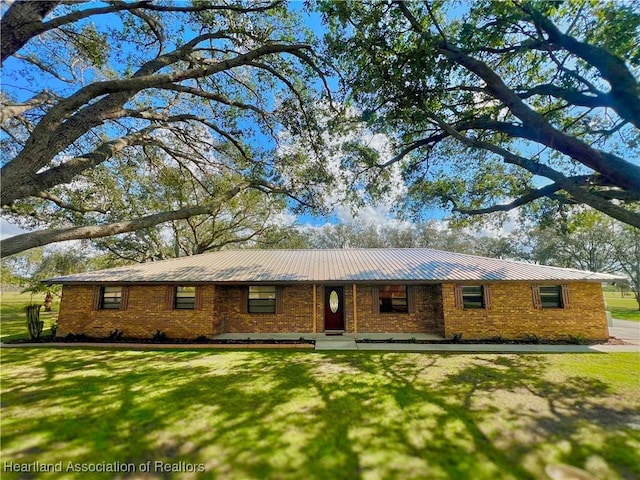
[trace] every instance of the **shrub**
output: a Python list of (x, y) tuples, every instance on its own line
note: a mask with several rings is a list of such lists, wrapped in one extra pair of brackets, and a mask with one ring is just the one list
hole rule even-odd
[(167, 338), (166, 334), (158, 329), (152, 336), (152, 341), (156, 342), (160, 342), (166, 340)]
[(123, 338), (124, 332), (116, 328), (117, 329), (112, 330), (108, 336), (109, 340), (115, 341), (120, 340)]
[(64, 338), (69, 341), (72, 342), (91, 341), (92, 339), (88, 335), (84, 334), (80, 334), (68, 333)]
[(570, 335), (568, 338), (569, 343), (580, 345), (587, 343), (585, 337), (581, 335)]
[(541, 343), (541, 337), (537, 334), (525, 334), (524, 337), (524, 341), (528, 343), (537, 344)]
[(44, 322), (40, 320), (39, 315), (42, 305), (30, 305), (25, 308), (26, 313), (27, 317), (27, 326), (30, 336), (31, 340), (37, 340), (42, 332), (44, 324)]

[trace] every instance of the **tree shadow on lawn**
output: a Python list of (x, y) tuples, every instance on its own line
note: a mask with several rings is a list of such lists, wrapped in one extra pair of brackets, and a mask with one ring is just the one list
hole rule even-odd
[[(337, 479), (372, 478), (524, 478), (543, 478), (541, 459), (565, 462), (584, 468), (591, 457), (601, 456), (622, 479), (639, 475), (630, 443), (633, 433), (623, 422), (630, 412), (606, 405), (611, 388), (600, 380), (571, 376), (552, 380), (545, 376), (547, 365), (543, 356), (507, 355), (431, 355), (368, 353), (328, 354), (282, 351), (255, 352), (43, 350), (18, 349), (1, 353), (12, 360), (3, 368), (3, 462), (130, 462), (136, 465), (148, 461), (204, 463), (207, 471), (193, 478), (318, 478)], [(151, 478), (189, 478), (181, 474), (155, 473)], [(596, 431), (599, 441), (586, 441), (581, 435)]]
[[(632, 430), (626, 423), (638, 413), (633, 407), (622, 407), (609, 401), (614, 395), (610, 385), (596, 378), (587, 378), (574, 375), (551, 379), (545, 375), (546, 363), (544, 357), (524, 356), (500, 356), (495, 361), (477, 360), (486, 364), (478, 364), (450, 377), (443, 386), (445, 391), (460, 395), (466, 409), (486, 417), (493, 425), (490, 430), (493, 438), (503, 437), (511, 440), (511, 451), (523, 460), (537, 444), (547, 444), (538, 459), (551, 463), (568, 463), (587, 470), (589, 466), (597, 478), (613, 478), (616, 473), (623, 478), (636, 478), (640, 475), (634, 445), (638, 445), (640, 438), (637, 431)], [(477, 400), (478, 396), (494, 396), (489, 406), (504, 404), (494, 415), (487, 407), (487, 402)], [(516, 395), (529, 399), (514, 406), (501, 401), (501, 392), (508, 392), (503, 398), (508, 401)]]
[[(341, 361), (357, 365), (361, 370), (385, 375), (390, 380), (387, 390), (404, 412), (411, 411), (412, 405), (428, 404), (437, 406), (440, 410), (431, 440), (423, 450), (417, 449), (415, 454), (436, 462), (454, 458), (455, 462), (440, 465), (451, 477), (470, 478), (491, 477), (491, 469), (497, 466), (496, 478), (546, 478), (543, 472), (545, 463), (566, 463), (591, 470), (597, 478), (640, 478), (640, 470), (637, 460), (637, 449), (640, 444), (640, 434), (628, 425), (630, 420), (638, 417), (638, 410), (630, 406), (620, 407), (607, 401), (615, 396), (608, 384), (598, 379), (573, 376), (547, 378), (548, 361), (541, 355), (448, 355), (426, 356), (416, 363), (394, 353), (377, 356), (354, 358), (342, 357)], [(445, 368), (447, 361), (466, 357), (470, 361), (445, 375), (429, 375), (429, 369)], [(407, 428), (401, 424), (393, 433), (399, 438), (399, 444), (410, 445), (406, 440)], [(458, 442), (450, 435), (447, 425), (456, 431), (456, 438), (469, 440)]]

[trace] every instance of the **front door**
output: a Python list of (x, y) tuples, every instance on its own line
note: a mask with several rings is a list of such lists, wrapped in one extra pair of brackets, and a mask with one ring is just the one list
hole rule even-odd
[(344, 330), (344, 304), (343, 287), (326, 286), (325, 289), (325, 330)]

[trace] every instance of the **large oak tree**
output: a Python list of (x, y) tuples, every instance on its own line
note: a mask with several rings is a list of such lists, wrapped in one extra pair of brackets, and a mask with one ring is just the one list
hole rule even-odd
[(640, 200), (640, 88), (638, 82), (640, 66), (640, 14), (634, 2), (532, 1), (417, 2), (348, 0), (319, 2), (331, 28), (330, 41), (332, 51), (343, 71), (345, 87), (371, 129), (388, 134), (395, 141), (395, 157), (385, 162), (371, 158), (348, 165), (373, 185), (382, 170), (400, 161), (410, 189), (410, 206), (418, 211), (435, 206), (449, 208), (458, 215), (506, 212), (521, 206), (533, 213), (554, 211), (570, 204), (586, 204), (632, 226), (640, 227), (640, 214), (631, 207)]
[[(318, 189), (300, 187), (327, 180), (321, 167), (312, 168), (276, 155), (280, 134), (301, 135), (312, 148), (307, 154), (320, 153), (313, 108), (324, 77), (312, 50), (313, 39), (296, 14), (280, 1), (235, 1), (214, 2), (194, 0), (190, 3), (166, 1), (43, 2), (17, 1), (4, 10), (1, 22), (4, 95), (2, 99), (2, 150), (3, 154), (1, 203), (6, 218), (34, 231), (2, 241), (2, 256), (63, 240), (105, 237), (152, 227), (158, 224), (216, 212), (229, 200), (247, 190), (292, 197), (307, 205), (312, 204)], [(120, 188), (129, 183), (125, 175), (144, 175), (163, 167), (180, 169), (208, 193), (193, 203), (164, 198), (162, 202), (126, 206), (104, 188), (110, 184)], [(218, 186), (210, 180), (216, 176), (224, 179)]]

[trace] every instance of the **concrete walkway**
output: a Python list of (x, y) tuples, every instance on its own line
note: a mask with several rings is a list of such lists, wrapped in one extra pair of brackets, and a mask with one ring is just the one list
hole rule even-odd
[[(366, 333), (335, 335), (326, 335), (322, 333), (291, 333), (279, 334), (275, 333), (253, 334), (220, 334), (214, 338), (240, 341), (249, 338), (253, 340), (294, 340), (303, 339), (315, 341), (315, 350), (324, 351), (354, 351), (358, 350), (375, 351), (434, 352), (494, 352), (517, 353), (597, 353), (620, 352), (640, 352), (640, 323), (613, 319), (613, 325), (610, 329), (610, 335), (631, 344), (629, 345), (556, 345), (534, 344), (456, 344), (434, 343), (412, 343), (412, 340), (429, 341), (440, 341), (445, 339), (441, 335), (414, 333), (405, 334), (399, 333)], [(384, 342), (384, 340), (403, 340), (407, 343)], [(372, 343), (362, 343), (355, 340), (376, 340)]]
[[(362, 334), (326, 335), (322, 333), (287, 333), (239, 334), (226, 333), (215, 337), (219, 339), (242, 341), (248, 339), (255, 341), (265, 340), (298, 340), (303, 339), (315, 341), (315, 351), (357, 351), (361, 350), (395, 352), (443, 352), (532, 353), (583, 353), (640, 352), (640, 323), (613, 319), (613, 326), (609, 328), (610, 335), (633, 344), (629, 345), (543, 345), (521, 344), (479, 344), (457, 343), (412, 343), (412, 340), (443, 340), (441, 336), (415, 333), (409, 334), (375, 333)], [(29, 347), (52, 348), (80, 348), (107, 349), (111, 348), (152, 350), (165, 349), (206, 349), (239, 348), (245, 349), (260, 348), (314, 348), (311, 344), (303, 344), (271, 345), (267, 344), (249, 345), (240, 343), (232, 345), (206, 343), (202, 344), (194, 344), (122, 343), (87, 343), (73, 342), (67, 343), (24, 343), (0, 344), (1, 348), (25, 348)], [(364, 339), (375, 340), (375, 343), (359, 343), (355, 341)], [(390, 343), (383, 340), (407, 340), (407, 343)]]
[[(640, 345), (569, 345), (495, 344), (427, 344), (405, 343), (356, 343), (353, 338), (346, 337), (338, 338), (316, 339), (315, 350), (322, 351), (356, 351), (443, 352), (508, 353), (598, 353), (631, 352), (640, 353)], [(118, 349), (147, 350), (176, 349), (182, 350), (197, 349), (226, 349), (230, 348), (245, 349), (275, 349), (280, 348), (301, 349), (314, 348), (309, 344), (287, 344), (283, 345), (271, 344), (260, 344), (256, 345), (242, 344), (229, 345), (221, 344), (184, 344), (120, 343), (57, 342), (55, 343), (38, 343), (0, 344), (0, 348), (89, 348), (99, 350)]]
[(627, 320), (613, 319), (612, 324), (609, 328), (609, 335), (616, 338), (632, 344), (640, 346), (640, 322), (631, 321)]
[(327, 335), (324, 333), (297, 333), (225, 333), (215, 336), (214, 339), (219, 340), (231, 340), (240, 341), (248, 339), (255, 340), (287, 340), (292, 341), (301, 339), (308, 340), (338, 340), (347, 338), (349, 339), (382, 341), (383, 340), (399, 340), (410, 341), (413, 339), (423, 341), (441, 341), (446, 339), (442, 336), (437, 334), (421, 333), (347, 333), (340, 335)]
[[(512, 353), (583, 353), (640, 352), (640, 322), (613, 319), (609, 332), (611, 336), (629, 343), (628, 345), (571, 345), (519, 344), (456, 344), (434, 343), (412, 343), (412, 340), (429, 341), (444, 340), (442, 336), (431, 334), (368, 333), (335, 335), (301, 333), (223, 334), (214, 337), (221, 340), (235, 340), (239, 342), (248, 339), (253, 341), (272, 340), (294, 341), (302, 339), (315, 341), (315, 351), (391, 351), (414, 352), (473, 352)], [(206, 344), (98, 343), (57, 343), (7, 344), (0, 344), (1, 348), (25, 348), (30, 347), (53, 348), (81, 348), (108, 349), (112, 348), (125, 349), (201, 349), (242, 348), (246, 349), (257, 348), (314, 348), (309, 344), (268, 345), (270, 344), (249, 345), (239, 343), (234, 345)], [(384, 340), (403, 340), (408, 343), (392, 343)], [(359, 343), (355, 340), (374, 340), (374, 343)]]

